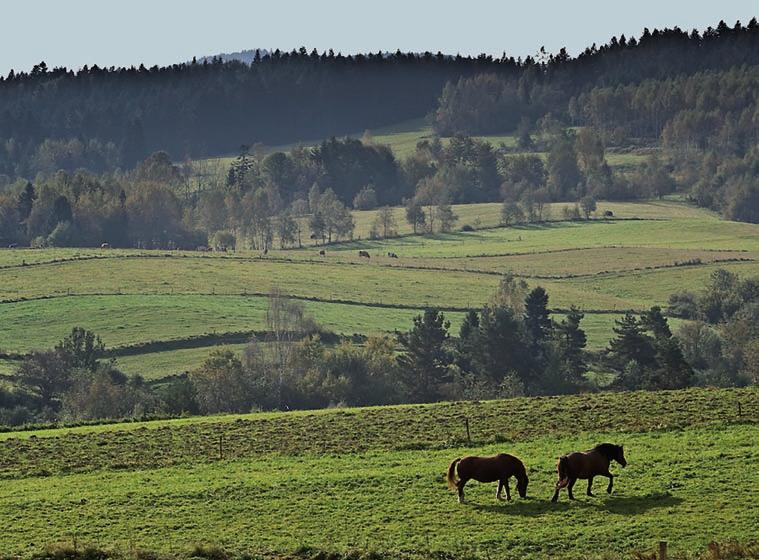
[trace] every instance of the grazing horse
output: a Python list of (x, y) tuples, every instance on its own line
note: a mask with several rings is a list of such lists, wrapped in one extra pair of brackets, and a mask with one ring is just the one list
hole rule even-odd
[[(455, 459), (448, 468), (447, 479), (449, 488), (457, 490), (459, 503), (464, 503), (464, 487), (468, 481), (472, 479), (481, 482), (493, 482), (498, 481), (496, 499), (503, 500), (501, 493), (504, 487), (506, 491), (506, 500), (511, 501), (509, 478), (513, 475), (517, 481), (516, 487), (520, 497), (525, 498), (528, 482), (529, 482), (525, 467), (522, 461), (511, 455), (502, 453), (491, 457), (469, 456)], [(457, 472), (459, 479), (455, 480)]]
[(370, 258), (370, 254), (367, 251), (361, 250), (357, 253), (359, 257), (368, 258), (366, 259)]
[(613, 486), (613, 476), (609, 471), (610, 462), (614, 460), (624, 468), (627, 464), (624, 454), (623, 446), (607, 443), (603, 443), (586, 452), (574, 452), (563, 456), (558, 460), (557, 469), (559, 478), (552, 501), (557, 502), (560, 489), (566, 487), (570, 500), (574, 499), (572, 489), (577, 479), (588, 479), (587, 495), (592, 496), (592, 485), (594, 476), (603, 476), (609, 479), (607, 493), (611, 493)]

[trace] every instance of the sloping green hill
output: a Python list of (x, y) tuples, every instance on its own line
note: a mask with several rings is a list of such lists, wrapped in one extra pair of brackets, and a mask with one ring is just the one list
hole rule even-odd
[[(0, 547), (5, 553), (24, 556), (55, 542), (122, 550), (147, 549), (182, 554), (198, 544), (214, 544), (237, 554), (287, 555), (307, 547), (314, 550), (420, 556), (533, 558), (620, 555), (652, 549), (660, 539), (668, 540), (674, 554), (702, 551), (711, 540), (755, 542), (756, 500), (750, 468), (759, 458), (759, 395), (755, 389), (731, 390), (694, 389), (676, 392), (603, 394), (481, 402), (215, 417), (1, 434), (0, 439), (0, 521), (14, 530), (0, 533)], [(444, 485), (443, 474), (452, 458), (466, 454), (488, 454), (501, 451), (512, 452), (525, 460), (531, 480), (527, 499), (508, 504), (495, 502), (493, 485), (469, 484), (467, 505), (459, 505)], [(590, 447), (603, 440), (625, 444), (628, 468), (611, 467), (617, 476), (614, 495), (607, 496), (598, 483), (597, 496), (590, 498), (578, 487), (576, 502), (550, 503), (558, 454)], [(465, 419), (470, 420), (471, 444), (466, 440)]]

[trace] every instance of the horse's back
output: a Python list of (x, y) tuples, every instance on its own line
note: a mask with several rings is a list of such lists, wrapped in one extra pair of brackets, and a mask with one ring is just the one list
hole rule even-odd
[(584, 452), (573, 452), (563, 456), (567, 459), (572, 476), (575, 478), (585, 479), (596, 475), (599, 471), (603, 470), (601, 459), (595, 451), (592, 450)]

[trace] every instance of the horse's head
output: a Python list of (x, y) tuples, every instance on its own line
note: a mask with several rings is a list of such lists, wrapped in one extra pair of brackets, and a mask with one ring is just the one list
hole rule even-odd
[(614, 457), (614, 460), (620, 464), (623, 468), (625, 467), (627, 463), (625, 458), (624, 455), (624, 450), (622, 445), (615, 446), (616, 448), (616, 453)]
[(521, 498), (526, 498), (527, 487), (529, 481), (528, 477), (525, 472), (521, 477), (518, 477), (517, 482), (516, 488)]

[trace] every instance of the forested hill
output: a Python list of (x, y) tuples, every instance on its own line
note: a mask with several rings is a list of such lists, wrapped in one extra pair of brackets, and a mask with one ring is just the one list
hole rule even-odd
[(759, 26), (754, 18), (746, 26), (720, 24), (701, 33), (672, 29), (645, 31), (639, 39), (613, 38), (607, 45), (590, 47), (573, 59), (563, 50), (554, 56), (542, 53), (536, 58), (446, 56), (440, 53), (347, 55), (309, 51), (276, 52), (255, 57), (251, 64), (215, 60), (162, 67), (101, 68), (94, 66), (75, 71), (38, 64), (29, 72), (11, 73), (0, 81), (0, 173), (12, 176), (31, 176), (40, 170), (85, 167), (98, 171), (130, 166), (156, 150), (166, 150), (175, 159), (236, 151), (241, 144), (263, 143), (271, 145), (328, 137), (380, 126), (428, 114), (434, 109), (446, 83), (485, 72), (516, 81), (534, 111), (565, 112), (568, 98), (594, 86), (603, 86), (759, 63)]

